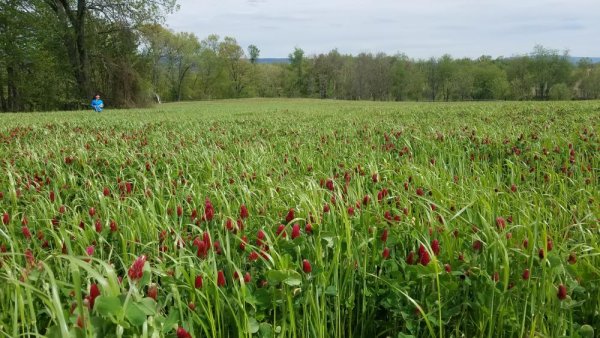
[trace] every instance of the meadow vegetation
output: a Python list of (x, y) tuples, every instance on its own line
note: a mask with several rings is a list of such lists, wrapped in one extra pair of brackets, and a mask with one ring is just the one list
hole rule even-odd
[(600, 330), (600, 251), (599, 232), (600, 105), (599, 101), (571, 102), (410, 103), (248, 99), (167, 104), (148, 109), (42, 113), (2, 114), (0, 121), (0, 335), (11, 337), (44, 336), (137, 337), (362, 337), (591, 337)]

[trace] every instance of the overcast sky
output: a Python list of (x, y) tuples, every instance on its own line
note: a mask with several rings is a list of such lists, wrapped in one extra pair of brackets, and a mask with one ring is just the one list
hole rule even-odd
[(201, 40), (210, 34), (235, 37), (244, 50), (250, 44), (254, 44), (261, 50), (260, 57), (286, 57), (296, 47), (300, 47), (309, 55), (327, 52), (336, 47), (340, 53), (383, 52), (388, 54), (405, 53), (410, 57), (423, 58), (442, 55), (448, 53), (455, 57), (508, 56), (530, 52), (536, 44), (555, 49), (568, 49), (572, 56), (600, 56), (600, 0), (363, 0), (178, 0), (181, 10), (167, 17), (167, 24), (172, 30), (194, 32)]

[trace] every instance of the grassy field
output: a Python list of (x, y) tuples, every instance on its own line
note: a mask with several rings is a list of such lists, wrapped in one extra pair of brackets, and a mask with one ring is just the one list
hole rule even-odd
[(169, 104), (149, 109), (0, 115), (0, 335), (10, 337), (244, 337), (592, 337), (600, 331), (600, 112), (600, 102), (393, 103), (255, 99)]

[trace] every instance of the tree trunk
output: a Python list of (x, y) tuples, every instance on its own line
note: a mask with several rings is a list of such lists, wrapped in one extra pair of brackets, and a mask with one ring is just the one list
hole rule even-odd
[(15, 80), (16, 75), (14, 67), (9, 65), (6, 69), (7, 71), (7, 85), (8, 89), (7, 106), (7, 111), (18, 111), (21, 109), (20, 105), (20, 101), (18, 89)]
[(64, 33), (63, 36), (69, 59), (78, 88), (78, 96), (86, 98), (90, 97), (92, 94), (89, 82), (89, 65), (86, 46), (85, 45), (85, 18), (87, 11), (86, 0), (77, 0), (77, 10), (72, 10), (68, 0), (56, 0), (51, 6), (63, 24)]
[(0, 107), (1, 111), (5, 112), (9, 110), (8, 109), (6, 99), (4, 93), (4, 80), (1, 76), (2, 76), (2, 72), (0, 71)]
[(86, 7), (86, 0), (79, 0), (78, 3), (76, 24), (74, 24), (76, 39), (77, 52), (79, 64), (79, 68), (77, 70), (77, 78), (80, 94), (85, 96), (86, 98), (92, 95), (92, 94), (89, 82), (89, 65), (87, 53), (87, 49), (85, 45), (85, 17), (87, 8)]

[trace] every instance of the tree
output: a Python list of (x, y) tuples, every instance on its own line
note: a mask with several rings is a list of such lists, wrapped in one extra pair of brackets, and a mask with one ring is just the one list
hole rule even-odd
[(474, 77), (473, 84), (474, 89), (473, 94), (473, 98), (479, 100), (484, 100), (501, 99), (505, 98), (506, 93), (509, 86), (506, 77), (506, 73), (488, 57), (481, 57), (477, 62), (473, 70)]
[(223, 63), (219, 56), (219, 42), (220, 38), (217, 34), (212, 34), (200, 42), (200, 52), (198, 68), (195, 74), (194, 87), (198, 89), (200, 98), (206, 99), (210, 99), (228, 97), (229, 86), (228, 81), (227, 74), (224, 69)]
[(568, 59), (568, 52), (566, 51), (560, 56), (557, 50), (547, 49), (540, 45), (536, 45), (531, 55), (531, 66), (533, 77), (535, 83), (536, 97), (543, 100), (549, 98), (549, 90), (554, 84), (567, 82), (572, 70), (572, 66)]
[(462, 59), (460, 60), (456, 60), (456, 68), (452, 75), (450, 80), (452, 84), (452, 98), (459, 101), (471, 100), (473, 96), (474, 84), (474, 76), (473, 67), (472, 63), (470, 59)]
[(260, 54), (260, 51), (257, 46), (256, 46), (252, 44), (248, 46), (248, 51), (249, 59), (251, 64), (256, 64)]
[(576, 69), (573, 75), (575, 87), (576, 97), (582, 99), (595, 99), (600, 98), (600, 65), (598, 64), (594, 65), (590, 59), (583, 58), (579, 61)]
[(94, 19), (116, 23), (129, 27), (148, 22), (154, 22), (160, 19), (163, 15), (172, 11), (175, 7), (175, 0), (53, 0), (43, 0), (46, 5), (54, 12), (55, 16), (62, 28), (61, 33), (79, 93), (82, 97), (89, 97), (92, 93), (92, 88), (90, 82), (90, 63), (88, 50), (92, 44), (86, 30), (88, 26), (88, 19)]
[(248, 72), (247, 61), (241, 59), (245, 56), (243, 49), (239, 46), (234, 38), (230, 37), (225, 37), (223, 41), (219, 45), (219, 51), (218, 55), (223, 62), (228, 73), (234, 97), (240, 97), (248, 81), (247, 74)]
[(549, 91), (549, 99), (552, 100), (570, 100), (572, 96), (572, 94), (571, 90), (567, 85), (563, 83), (559, 83), (552, 86)]
[(438, 62), (435, 58), (431, 58), (424, 64), (425, 72), (426, 70), (427, 83), (430, 95), (430, 100), (435, 101), (437, 95), (440, 82), (440, 76), (438, 66)]
[(292, 96), (297, 96), (299, 95), (303, 96), (307, 94), (306, 82), (304, 69), (305, 67), (305, 62), (304, 51), (300, 48), (296, 47), (292, 53), (288, 57), (290, 62), (289, 66), (292, 72), (290, 94)]
[(515, 57), (505, 61), (505, 70), (509, 84), (511, 98), (518, 100), (527, 100), (532, 98), (534, 94), (534, 76), (532, 72), (532, 64), (531, 59), (527, 56), (522, 56), (520, 57)]
[(57, 28), (49, 15), (49, 11), (44, 11), (38, 0), (25, 1), (13, 0), (0, 1), (0, 110), (5, 111), (50, 110), (60, 107), (64, 109), (71, 108), (64, 98), (64, 93), (71, 90), (70, 76), (66, 76), (60, 55), (64, 47), (56, 38)]
[(449, 101), (453, 90), (453, 86), (454, 82), (452, 81), (454, 76), (455, 70), (455, 63), (451, 56), (445, 53), (438, 61), (437, 67), (439, 84), (441, 94), (444, 101)]

